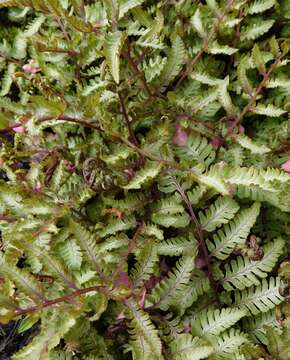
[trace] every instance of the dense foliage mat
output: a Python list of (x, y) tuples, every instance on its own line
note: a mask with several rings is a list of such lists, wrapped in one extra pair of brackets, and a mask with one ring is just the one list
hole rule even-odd
[(202, 359), (289, 359), (289, 309), (287, 305), (290, 277), (290, 263), (287, 259), (290, 231), (290, 121), (287, 116), (290, 105), (289, 56), (290, 13), (288, 0), (169, 1), (119, 0), (90, 1), (80, 0), (0, 0), (0, 135), (1, 143), (0, 218), (1, 240), (0, 273), (0, 322), (7, 325), (16, 320), (18, 335), (30, 329), (34, 335), (27, 344), (10, 358), (14, 360), (73, 359), (197, 360)]

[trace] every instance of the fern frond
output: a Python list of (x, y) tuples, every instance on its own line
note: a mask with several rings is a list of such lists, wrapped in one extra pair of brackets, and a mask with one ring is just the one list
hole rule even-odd
[(189, 334), (179, 334), (176, 339), (172, 341), (169, 345), (171, 350), (171, 355), (174, 360), (194, 360), (205, 359), (212, 354), (213, 350), (212, 346), (207, 342), (203, 340), (193, 336)]
[(58, 309), (46, 315), (48, 317), (43, 319), (40, 333), (34, 337), (30, 343), (23, 348), (15, 355), (11, 358), (14, 360), (40, 359), (42, 357), (46, 356), (49, 351), (58, 345), (60, 341), (63, 337), (70, 329), (74, 325), (76, 321), (74, 317), (66, 311), (62, 311)]
[(233, 286), (241, 290), (252, 285), (259, 285), (259, 278), (263, 278), (266, 277), (268, 272), (270, 272), (276, 263), (283, 250), (284, 245), (284, 241), (280, 238), (278, 238), (264, 246), (264, 254), (263, 258), (257, 261), (252, 261), (247, 257), (240, 256), (236, 259), (225, 265), (225, 277), (223, 277), (222, 282), (225, 289), (230, 290), (234, 290)]
[(260, 144), (256, 144), (252, 139), (245, 135), (239, 134), (235, 139), (242, 147), (251, 151), (251, 153), (256, 154), (265, 154), (271, 151), (272, 150), (268, 147), (264, 145)]
[(223, 224), (228, 223), (235, 215), (239, 208), (238, 204), (230, 197), (218, 197), (216, 201), (204, 212), (199, 212), (198, 217), (199, 215), (199, 221), (202, 226), (206, 231), (210, 232), (214, 231), (218, 227), (219, 227)]
[(108, 33), (105, 38), (104, 50), (104, 54), (106, 58), (107, 63), (110, 69), (111, 74), (114, 80), (117, 84), (119, 84), (120, 78), (119, 72), (120, 64), (120, 55), (122, 47), (126, 37), (126, 32), (117, 31), (112, 33)]
[(197, 300), (199, 296), (209, 291), (210, 289), (210, 285), (208, 277), (202, 272), (197, 269), (195, 269), (189, 282), (183, 292), (182, 296), (178, 300), (177, 298), (176, 304), (172, 303), (172, 307), (178, 314), (183, 315), (186, 310), (191, 307), (193, 303)]
[(219, 165), (215, 164), (210, 167), (208, 171), (207, 171), (203, 174), (198, 171), (194, 171), (193, 176), (196, 177), (197, 181), (204, 185), (206, 185), (211, 188), (212, 188), (223, 195), (229, 195), (229, 190), (226, 183), (225, 183), (224, 179), (221, 175), (221, 168)]
[(0, 269), (1, 273), (6, 275), (14, 284), (30, 298), (34, 300), (37, 304), (45, 299), (42, 289), (39, 282), (32, 276), (30, 274), (27, 270), (23, 269), (19, 269), (15, 266), (11, 264), (6, 263), (3, 258), (0, 258)]
[(82, 254), (81, 249), (74, 239), (69, 239), (63, 243), (59, 248), (60, 254), (69, 270), (79, 270), (81, 266), (82, 262)]
[(258, 287), (253, 286), (242, 291), (234, 291), (234, 301), (232, 306), (244, 310), (248, 310), (255, 315), (261, 312), (266, 312), (271, 309), (278, 305), (283, 301), (283, 297), (280, 295), (279, 290), (280, 282), (279, 278), (274, 278), (272, 277), (268, 280), (263, 278), (261, 285), (257, 286)]
[(177, 36), (171, 40), (172, 45), (170, 49), (167, 57), (167, 61), (159, 77), (158, 82), (161, 86), (165, 86), (169, 84), (179, 73), (186, 59), (186, 52), (182, 39), (178, 36)]
[(277, 1), (273, 0), (256, 0), (252, 2), (247, 6), (246, 11), (247, 13), (252, 15), (254, 14), (261, 13), (269, 9), (275, 5)]
[(262, 22), (254, 23), (251, 24), (243, 28), (241, 32), (241, 41), (250, 40), (254, 40), (268, 32), (271, 27), (273, 26), (274, 22), (273, 20), (263, 20)]
[(144, 1), (145, 0), (120, 0), (119, 3), (119, 20), (125, 16), (127, 12), (136, 7), (141, 5)]
[(146, 163), (144, 168), (136, 173), (133, 179), (125, 186), (123, 188), (127, 190), (134, 189), (140, 189), (143, 184), (145, 184), (157, 176), (161, 168), (161, 164), (156, 164), (156, 162), (148, 160)]
[(198, 336), (205, 337), (212, 335), (219, 335), (219, 334), (232, 326), (243, 317), (248, 313), (244, 310), (230, 308), (225, 308), (221, 309), (212, 309), (206, 310), (198, 314), (192, 321), (192, 333)]
[(155, 265), (159, 259), (157, 252), (157, 246), (151, 241), (145, 243), (143, 247), (139, 253), (137, 257), (137, 262), (131, 273), (131, 277), (134, 289), (140, 287), (144, 282), (148, 280), (151, 275), (154, 271)]
[(104, 226), (103, 227), (98, 233), (100, 237), (105, 237), (109, 235), (112, 235), (118, 232), (124, 231), (135, 227), (137, 223), (135, 218), (133, 215), (127, 217), (123, 219), (114, 219), (108, 224)]
[(192, 256), (185, 255), (181, 259), (177, 261), (176, 266), (168, 275), (168, 276), (155, 286), (149, 298), (150, 303), (155, 307), (158, 307), (163, 310), (167, 310), (173, 302), (175, 303), (182, 295), (183, 291), (186, 287), (190, 280), (191, 274), (194, 268), (194, 261)]
[(211, 164), (215, 157), (215, 153), (211, 145), (207, 141), (206, 139), (202, 137), (197, 134), (189, 134), (187, 141), (187, 145), (183, 146), (176, 147), (175, 151), (177, 155), (181, 161), (190, 161), (191, 163), (195, 162), (199, 163), (203, 163), (207, 166)]
[(254, 316), (244, 318), (243, 321), (243, 329), (252, 337), (255, 342), (259, 341), (266, 345), (268, 344), (268, 340), (266, 334), (266, 326), (276, 327), (274, 328), (280, 329), (280, 326), (276, 318), (274, 309), (271, 310), (257, 315), (258, 316), (252, 317)]
[(168, 198), (164, 198), (161, 200), (156, 202), (152, 209), (152, 213), (151, 218), (154, 223), (167, 227), (173, 226), (178, 228), (187, 226), (190, 220), (188, 215), (185, 211), (183, 206), (180, 200), (176, 196), (172, 196)]
[(184, 255), (190, 253), (194, 254), (195, 252), (196, 254), (197, 245), (197, 241), (193, 234), (189, 232), (188, 236), (180, 236), (172, 238), (167, 239), (159, 243), (157, 249), (159, 255), (172, 256), (177, 256)]
[(276, 107), (272, 105), (267, 105), (259, 104), (251, 111), (257, 114), (272, 117), (278, 117), (286, 113), (286, 111), (282, 109)]
[(151, 321), (149, 315), (142, 310), (138, 308), (136, 304), (130, 302), (129, 306), (131, 322), (131, 328), (130, 332), (133, 339), (133, 341), (138, 341), (141, 343), (146, 342), (145, 349), (149, 347), (154, 360), (154, 358), (158, 359), (162, 359), (161, 350), (161, 342), (157, 331)]
[(220, 334), (211, 338), (210, 341), (214, 349), (213, 359), (222, 359), (226, 360), (234, 358), (237, 359), (234, 355), (242, 344), (249, 342), (248, 337), (238, 329), (232, 328)]
[(236, 217), (229, 223), (225, 225), (214, 235), (212, 240), (207, 239), (206, 243), (211, 253), (210, 255), (222, 260), (226, 259), (230, 254), (233, 250), (237, 244), (241, 244), (245, 242), (247, 237), (259, 214), (260, 210), (260, 203), (254, 203), (249, 209), (245, 209), (238, 213)]
[(96, 243), (97, 245), (97, 240), (95, 235), (93, 235), (80, 224), (76, 223), (75, 221), (71, 220), (69, 225), (74, 237), (81, 248), (85, 253), (89, 262), (93, 265), (98, 268), (99, 266), (96, 255), (97, 254), (97, 250)]

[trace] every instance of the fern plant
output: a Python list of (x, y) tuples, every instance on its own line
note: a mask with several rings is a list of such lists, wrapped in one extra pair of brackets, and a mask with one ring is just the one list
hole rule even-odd
[(289, 105), (289, 82), (287, 78), (289, 66), (289, 8), (285, 0), (171, 1), (120, 0), (89, 1), (77, 0), (1, 0), (0, 5), (0, 67), (1, 77), (0, 100), (0, 224), (1, 236), (0, 259), (0, 321), (3, 325), (17, 319), (19, 334), (33, 329), (33, 334), (25, 346), (9, 356), (12, 360), (61, 359), (176, 360), (289, 358), (289, 291), (290, 273), (288, 260), (290, 212)]

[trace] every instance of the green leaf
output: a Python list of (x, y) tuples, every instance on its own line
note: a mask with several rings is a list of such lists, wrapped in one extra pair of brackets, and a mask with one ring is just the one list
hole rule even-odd
[(258, 287), (253, 286), (242, 291), (234, 291), (234, 297), (233, 306), (243, 310), (248, 310), (255, 315), (261, 312), (266, 312), (271, 309), (278, 305), (283, 301), (283, 297), (280, 295), (279, 290), (280, 282), (279, 278), (274, 278), (272, 277), (268, 280), (263, 278), (261, 285), (257, 286)]
[(271, 271), (275, 265), (279, 257), (283, 253), (284, 241), (280, 238), (278, 238), (273, 241), (265, 245), (263, 258), (257, 261), (251, 261), (248, 257), (244, 257), (240, 256), (236, 259), (225, 265), (225, 275), (222, 280), (223, 286), (228, 290), (234, 289), (233, 287), (243, 290), (245, 288), (254, 285), (259, 285), (259, 278), (263, 278), (267, 277), (267, 273)]
[(233, 308), (224, 308), (222, 309), (211, 309), (203, 311), (196, 316), (192, 321), (191, 326), (192, 324), (192, 331), (194, 335), (203, 336), (207, 337), (211, 335), (219, 335), (219, 334), (232, 326), (243, 317), (246, 315), (246, 312), (247, 311)]
[(82, 262), (82, 254), (81, 249), (74, 239), (69, 239), (63, 243), (60, 247), (59, 250), (64, 261), (67, 267), (72, 270), (79, 270)]
[(171, 39), (171, 46), (168, 52), (167, 61), (158, 79), (158, 83), (163, 86), (167, 86), (170, 82), (174, 80), (181, 70), (182, 67), (185, 62), (186, 58), (186, 51), (182, 39), (178, 36), (176, 36)]
[(146, 183), (157, 176), (161, 168), (161, 164), (157, 164), (156, 162), (150, 161), (148, 160), (145, 165), (143, 169), (137, 172), (132, 180), (125, 186), (122, 187), (127, 190), (134, 189), (140, 189), (142, 185), (146, 184)]
[(260, 203), (254, 203), (251, 208), (240, 211), (231, 222), (225, 225), (214, 235), (212, 240), (207, 239), (206, 243), (211, 253), (210, 255), (222, 260), (226, 259), (234, 249), (236, 245), (243, 244), (246, 240), (251, 228), (255, 223), (260, 211)]
[(259, 104), (251, 111), (257, 114), (272, 117), (278, 117), (286, 113), (286, 111), (282, 109), (276, 107), (272, 105), (267, 105)]
[(155, 286), (149, 298), (150, 303), (152, 303), (154, 307), (157, 307), (163, 310), (166, 310), (174, 303), (179, 299), (190, 280), (191, 274), (194, 268), (194, 261), (192, 256), (188, 255), (184, 255), (176, 264), (176, 267), (169, 273), (167, 277)]
[(171, 353), (174, 359), (175, 360), (193, 360), (206, 359), (212, 354), (213, 350), (212, 346), (207, 342), (189, 334), (179, 334), (170, 344)]
[(242, 147), (251, 151), (251, 153), (256, 154), (265, 154), (271, 151), (271, 149), (264, 145), (260, 144), (256, 144), (252, 139), (247, 136), (243, 134), (239, 134), (235, 139)]
[(273, 0), (256, 0), (247, 6), (247, 10), (246, 11), (247, 13), (252, 15), (254, 14), (261, 13), (269, 9), (275, 5), (277, 1)]
[(238, 204), (234, 200), (229, 197), (218, 197), (214, 204), (213, 204), (203, 213), (199, 211), (198, 217), (199, 215), (199, 221), (203, 228), (204, 229), (209, 232), (214, 231), (218, 227), (219, 227), (223, 224), (228, 223), (235, 215), (239, 208)]
[(118, 85), (120, 81), (120, 56), (123, 45), (125, 40), (127, 36), (125, 32), (117, 31), (114, 32), (108, 33), (105, 38), (104, 51), (103, 49), (106, 60), (108, 66), (109, 66), (111, 74), (114, 80)]

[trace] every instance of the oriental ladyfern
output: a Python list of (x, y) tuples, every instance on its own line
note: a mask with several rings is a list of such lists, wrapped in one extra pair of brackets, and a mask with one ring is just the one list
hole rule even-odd
[(0, 322), (5, 325), (17, 319), (19, 334), (33, 328), (33, 334), (22, 348), (7, 356), (13, 360), (131, 359), (135, 360), (262, 359), (289, 359), (289, 294), (290, 268), (287, 252), (290, 234), (289, 105), (289, 6), (286, 0), (165, 1), (123, 0), (0, 0), (0, 221), (1, 239), (0, 262)]

